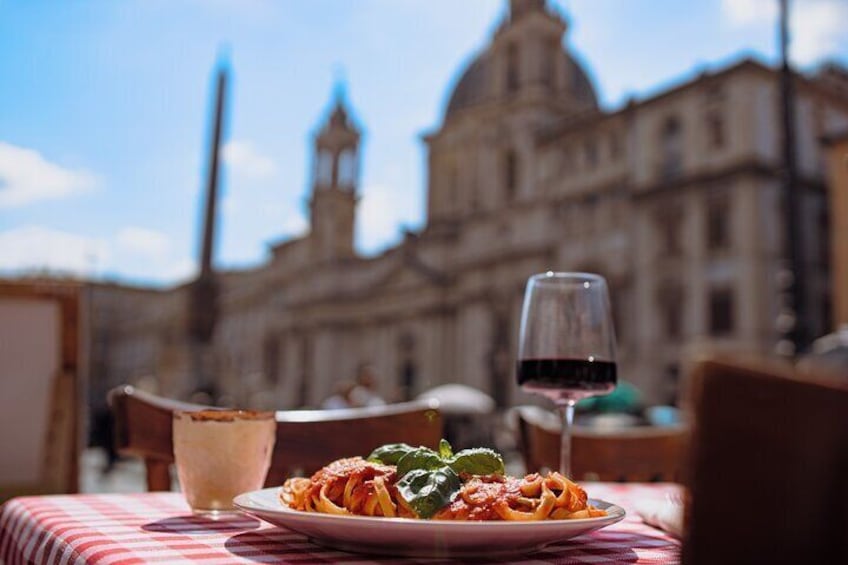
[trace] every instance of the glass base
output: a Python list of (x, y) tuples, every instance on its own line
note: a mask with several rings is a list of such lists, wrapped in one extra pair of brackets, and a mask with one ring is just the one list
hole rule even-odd
[(203, 509), (192, 508), (192, 513), (196, 516), (211, 520), (219, 520), (230, 519), (245, 516), (240, 510), (234, 508)]

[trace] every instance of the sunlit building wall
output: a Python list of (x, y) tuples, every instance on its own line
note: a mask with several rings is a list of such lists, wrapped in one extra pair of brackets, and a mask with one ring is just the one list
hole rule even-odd
[[(442, 123), (422, 138), (426, 147), (427, 225), (375, 258), (357, 256), (353, 238), (360, 166), (359, 131), (342, 99), (321, 122), (314, 143), (309, 235), (271, 245), (269, 262), (253, 269), (222, 273), (221, 314), (214, 338), (219, 389), (223, 402), (289, 407), (320, 404), (339, 380), (351, 378), (360, 364), (369, 361), (377, 372), (379, 392), (388, 399), (403, 400), (439, 383), (460, 382), (480, 388), (505, 405), (527, 401), (514, 384), (513, 368), (523, 287), (528, 275), (546, 270), (586, 270), (602, 273), (610, 283), (619, 343), (620, 376), (642, 388), (649, 402), (671, 402), (681, 357), (699, 346), (771, 352), (780, 337), (775, 323), (780, 309), (777, 275), (783, 250), (780, 204), (780, 143), (777, 71), (749, 59), (609, 111), (599, 109), (590, 78), (562, 44), (567, 22), (540, 1), (512, 0), (510, 13), (455, 83)], [(97, 285), (92, 306), (97, 390), (152, 374), (162, 393), (186, 397), (192, 392), (184, 346), (185, 288), (156, 293)], [(798, 155), (803, 207), (809, 327), (817, 335), (829, 331), (828, 214), (820, 136), (848, 126), (845, 73), (797, 78)]]

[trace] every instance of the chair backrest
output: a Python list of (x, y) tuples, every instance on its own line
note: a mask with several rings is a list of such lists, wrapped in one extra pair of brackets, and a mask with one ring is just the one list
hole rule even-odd
[[(286, 477), (303, 474), (308, 475), (335, 459), (357, 455), (366, 455), (381, 444), (402, 442), (436, 448), (442, 436), (442, 419), (435, 403), (425, 402), (411, 402), (382, 406), (336, 410), (293, 410), (276, 412), (277, 436), (271, 465), (266, 482), (268, 486), (279, 485)], [(146, 393), (129, 386), (121, 386), (111, 391), (109, 397), (115, 419), (116, 446), (119, 452), (143, 458), (147, 469), (148, 490), (168, 490), (170, 486), (169, 466), (173, 462), (172, 419), (175, 410), (207, 409), (211, 407), (179, 402)]]
[(788, 365), (714, 358), (695, 363), (691, 376), (691, 400), (694, 412), (691, 446), (686, 482), (692, 496), (687, 507), (687, 527), (683, 550), (685, 564), (729, 563), (848, 563), (848, 383), (825, 382), (795, 373)]
[(0, 502), (16, 495), (78, 492), (78, 479), (80, 395), (79, 372), (79, 315), (82, 298), (79, 285), (71, 283), (31, 282), (0, 283), (0, 444), (3, 454), (0, 458)]
[[(575, 480), (628, 481), (675, 481), (681, 478), (687, 435), (685, 427), (646, 427), (611, 431), (597, 431), (575, 428), (572, 435), (572, 473)], [(527, 472), (535, 472), (545, 468), (555, 470), (559, 468), (560, 431), (544, 425), (519, 411), (518, 416), (521, 450)]]

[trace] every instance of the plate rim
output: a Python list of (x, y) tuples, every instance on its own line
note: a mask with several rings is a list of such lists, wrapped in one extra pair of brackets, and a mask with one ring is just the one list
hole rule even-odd
[(233, 500), (233, 504), (241, 510), (263, 519), (260, 514), (264, 513), (296, 520), (321, 521), (325, 523), (350, 524), (352, 520), (361, 524), (388, 525), (403, 527), (443, 527), (447, 524), (451, 524), (451, 529), (481, 529), (506, 528), (559, 529), (565, 525), (573, 526), (601, 524), (608, 526), (623, 520), (627, 514), (626, 510), (620, 505), (600, 499), (589, 498), (589, 502), (595, 504), (600, 503), (606, 505), (605, 510), (614, 512), (605, 516), (585, 518), (556, 520), (507, 521), (499, 520), (477, 521), (447, 520), (431, 520), (395, 517), (379, 517), (355, 515), (339, 515), (295, 510), (280, 502), (278, 507), (273, 508), (249, 503), (252, 496), (272, 496), (277, 501), (281, 486), (260, 489), (239, 494)]

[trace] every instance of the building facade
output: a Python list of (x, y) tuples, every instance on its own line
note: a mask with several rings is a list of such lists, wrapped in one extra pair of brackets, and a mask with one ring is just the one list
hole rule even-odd
[[(670, 402), (681, 357), (693, 347), (713, 347), (772, 352), (780, 336), (776, 324), (781, 312), (779, 277), (784, 249), (780, 193), (781, 175), (778, 71), (748, 59), (611, 111), (600, 109), (590, 78), (562, 44), (568, 23), (542, 0), (511, 0), (506, 18), (457, 81), (441, 124), (424, 138), (427, 156), (427, 224), (378, 256), (365, 258), (355, 252), (354, 229), (359, 192), (360, 134), (340, 99), (315, 135), (309, 234), (271, 246), (269, 261), (250, 270), (220, 273), (220, 315), (214, 338), (222, 402), (282, 407), (317, 406), (340, 379), (350, 379), (361, 362), (373, 365), (382, 397), (403, 400), (441, 383), (460, 382), (482, 389), (504, 406), (527, 401), (513, 382), (521, 301), (527, 276), (549, 270), (599, 272), (609, 280), (618, 340), (619, 376), (639, 386), (649, 402)], [(151, 375), (164, 394), (187, 397), (191, 392), (181, 340), (185, 325), (185, 286), (158, 292), (93, 284), (91, 294), (93, 395), (115, 384)], [(820, 136), (848, 126), (845, 74), (829, 73), (828, 78), (796, 77), (798, 154), (809, 310), (805, 321), (814, 336), (829, 332), (828, 212)]]

